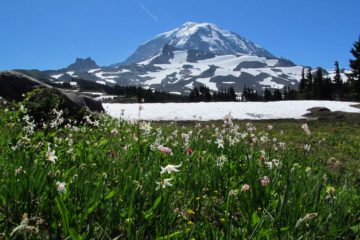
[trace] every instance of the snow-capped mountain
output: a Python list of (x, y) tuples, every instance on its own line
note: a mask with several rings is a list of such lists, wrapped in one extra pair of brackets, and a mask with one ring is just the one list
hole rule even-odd
[(270, 52), (258, 45), (232, 32), (221, 28), (214, 24), (206, 23), (201, 23), (187, 22), (180, 27), (170, 31), (161, 34), (139, 46), (137, 50), (128, 58), (127, 58), (123, 64), (128, 64), (135, 63), (146, 60), (160, 53), (164, 45), (169, 45), (182, 50), (198, 50), (213, 53), (217, 55), (223, 55), (234, 54), (263, 56), (270, 58), (274, 57)]
[[(295, 64), (289, 60), (276, 57), (267, 50), (235, 33), (220, 28), (213, 24), (188, 22), (176, 29), (159, 35), (143, 44), (122, 64), (116, 64), (106, 67), (100, 67), (91, 59), (76, 59), (75, 63), (70, 65), (66, 68), (41, 72), (41, 76), (47, 74), (52, 81), (69, 81), (74, 78), (79, 78), (96, 82), (102, 84), (134, 85), (182, 94), (188, 93), (196, 86), (205, 85), (215, 91), (232, 87), (240, 94), (245, 86), (258, 90), (266, 88), (282, 88), (286, 86), (296, 89), (300, 80), (303, 67)], [(323, 74), (332, 76), (330, 71)]]

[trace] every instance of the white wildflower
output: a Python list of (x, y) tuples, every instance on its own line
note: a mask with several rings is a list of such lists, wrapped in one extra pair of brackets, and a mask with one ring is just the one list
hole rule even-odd
[(306, 143), (303, 147), (305, 148), (303, 149), (309, 152), (311, 149), (311, 145), (307, 144)]
[(297, 228), (302, 225), (305, 224), (306, 224), (310, 221), (318, 217), (316, 216), (319, 214), (315, 213), (307, 213), (304, 217), (299, 219), (296, 224), (295, 227), (296, 228)]
[(169, 174), (171, 174), (173, 172), (179, 172), (179, 169), (177, 168), (181, 167), (182, 163), (178, 165), (172, 165), (170, 164), (164, 167), (161, 167), (160, 166), (161, 170), (160, 174), (163, 174), (167, 172)]
[(156, 189), (157, 190), (161, 188), (171, 187), (173, 185), (169, 182), (174, 178), (165, 178), (167, 179), (163, 179), (159, 182), (156, 182), (157, 186), (158, 185)]
[(55, 150), (51, 150), (50, 146), (48, 146), (47, 157), (46, 155), (47, 160), (54, 163), (55, 165), (55, 163), (58, 159), (58, 158), (55, 154)]
[(307, 123), (303, 124), (301, 127), (304, 131), (306, 134), (307, 135), (311, 135), (309, 128), (307, 124)]
[(60, 193), (66, 193), (66, 183), (57, 181), (56, 184), (56, 188), (59, 194)]
[(224, 155), (220, 155), (216, 162), (217, 166), (220, 166), (218, 167), (222, 168), (224, 164), (227, 160), (227, 157)]
[(217, 138), (215, 142), (218, 146), (218, 148), (224, 148), (224, 141), (222, 137), (218, 137), (220, 138)]

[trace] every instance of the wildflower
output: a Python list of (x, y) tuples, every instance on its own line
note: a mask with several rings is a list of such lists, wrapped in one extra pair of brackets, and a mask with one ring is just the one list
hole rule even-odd
[(115, 128), (111, 130), (111, 134), (115, 136), (116, 134), (117, 136), (118, 132), (116, 128)]
[(116, 152), (115, 151), (111, 151), (109, 155), (110, 155), (111, 159), (112, 158), (116, 157)]
[(275, 167), (279, 167), (280, 165), (280, 161), (277, 159), (273, 159), (272, 162)]
[(216, 140), (215, 142), (218, 146), (218, 148), (224, 148), (224, 141), (222, 137), (221, 137), (217, 139)]
[(190, 147), (188, 147), (186, 151), (187, 155), (191, 155), (193, 153), (193, 149)]
[(190, 136), (190, 134), (182, 133), (181, 136), (184, 140), (184, 145), (187, 146), (189, 142)]
[(140, 182), (136, 180), (133, 181), (133, 182), (135, 185), (136, 186), (136, 190), (139, 190), (140, 189), (141, 191), (142, 187), (142, 186)]
[(238, 192), (237, 188), (236, 190), (231, 190), (229, 191), (229, 195), (233, 197), (236, 197), (238, 193)]
[[(37, 227), (29, 225), (29, 221), (28, 214), (26, 213), (24, 213), (22, 217), (22, 221), (21, 221), (20, 225), (19, 225), (13, 229), (10, 235), (11, 240), (15, 234), (19, 232), (21, 233), (22, 231), (25, 235), (25, 232), (36, 233), (40, 232), (39, 231), (39, 229)], [(1, 234), (0, 236), (1, 238)]]
[(309, 152), (311, 149), (311, 145), (307, 144), (306, 143), (303, 147), (305, 148), (303, 149)]
[(227, 161), (227, 157), (225, 155), (221, 155), (217, 160), (217, 166), (221, 167), (219, 168), (223, 167), (224, 163)]
[(306, 167), (306, 170), (305, 171), (307, 175), (310, 175), (312, 170), (310, 167)]
[(59, 158), (55, 155), (55, 150), (51, 150), (50, 146), (48, 146), (47, 159), (49, 161), (54, 163), (55, 165), (55, 161)]
[(279, 146), (281, 149), (285, 149), (286, 144), (283, 142), (279, 142)]
[(56, 188), (59, 194), (60, 193), (66, 193), (66, 183), (57, 181), (56, 184)]
[(269, 124), (268, 126), (268, 130), (271, 131), (273, 128), (273, 126)]
[(246, 192), (250, 190), (250, 185), (246, 184), (244, 184), (241, 189), (241, 192)]
[(261, 142), (263, 143), (267, 143), (269, 140), (270, 139), (266, 136), (262, 136), (260, 139)]
[(308, 136), (311, 135), (309, 128), (307, 124), (308, 123), (306, 123), (301, 126), (301, 127)]
[(315, 213), (307, 213), (304, 217), (299, 219), (296, 224), (295, 227), (296, 228), (298, 228), (300, 226), (304, 223), (306, 223), (318, 217), (316, 216), (319, 214)]
[(159, 145), (158, 148), (159, 151), (163, 153), (170, 154), (172, 153), (172, 150), (168, 147), (164, 147), (166, 146)]
[(263, 163), (271, 170), (273, 167), (273, 162), (271, 161), (267, 161)]
[(178, 165), (172, 165), (170, 164), (165, 167), (161, 167), (161, 171), (160, 174), (163, 174), (167, 172), (169, 174), (173, 172), (179, 172), (179, 169), (177, 168), (181, 167), (182, 163)]
[(327, 194), (333, 195), (335, 192), (335, 188), (331, 186), (327, 186), (326, 191)]
[(15, 175), (18, 175), (24, 172), (24, 171), (22, 166), (21, 166), (15, 170)]
[(151, 123), (142, 122), (140, 125), (140, 129), (144, 131), (146, 135), (150, 134), (151, 130), (152, 130)]
[(267, 186), (270, 182), (270, 178), (269, 180), (268, 176), (264, 176), (261, 180), (261, 185), (263, 186)]
[(159, 182), (156, 182), (157, 186), (158, 185), (156, 189), (157, 190), (161, 188), (171, 187), (173, 185), (169, 182), (174, 178), (165, 178), (167, 179), (163, 179)]
[(229, 125), (229, 126), (233, 125), (231, 113), (232, 112), (228, 113), (229, 114), (225, 115), (223, 120), (225, 125)]
[(187, 213), (190, 215), (195, 215), (195, 213), (192, 209), (188, 209), (190, 210), (187, 210)]

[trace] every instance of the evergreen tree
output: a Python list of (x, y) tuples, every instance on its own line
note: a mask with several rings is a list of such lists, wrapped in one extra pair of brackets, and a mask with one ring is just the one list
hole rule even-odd
[(272, 93), (271, 92), (267, 87), (264, 91), (264, 98), (263, 96), (264, 101), (271, 101), (272, 99)]
[(305, 97), (306, 99), (310, 99), (312, 97), (313, 93), (313, 80), (312, 69), (310, 66), (307, 70), (306, 77), (306, 86)]
[(318, 67), (315, 73), (313, 87), (313, 99), (323, 99), (325, 94), (322, 92), (324, 91), (323, 86), (323, 76), (321, 68), (320, 67)]
[(229, 101), (236, 101), (236, 94), (234, 88), (231, 86), (228, 91), (229, 99)]
[(280, 90), (281, 89), (275, 89), (273, 93), (273, 100), (276, 101), (282, 100), (282, 94)]
[(191, 91), (189, 95), (189, 101), (192, 102), (196, 102), (200, 101), (200, 95), (199, 91), (197, 87), (194, 87)]
[(245, 83), (243, 89), (243, 90), (241, 98), (241, 101), (246, 101), (246, 96), (245, 98), (246, 92), (246, 88), (247, 90), (246, 85)]
[(350, 82), (351, 90), (353, 94), (356, 99), (360, 99), (360, 35), (358, 41), (354, 43), (353, 47), (351, 50), (351, 54), (353, 55), (354, 59), (350, 59), (350, 65), (352, 72), (349, 76), (350, 78)]
[(323, 84), (322, 99), (327, 100), (333, 100), (334, 90), (334, 85), (329, 77), (327, 77), (323, 79)]
[(302, 70), (300, 82), (299, 87), (299, 92), (304, 93), (306, 90), (307, 82), (305, 78), (305, 70), (303, 66)]
[(205, 86), (200, 86), (199, 89), (200, 97), (200, 101), (204, 101), (207, 102), (211, 101), (211, 97), (212, 99), (209, 88)]
[(336, 99), (340, 100), (342, 96), (343, 85), (340, 73), (339, 64), (339, 62), (337, 61), (335, 61), (335, 74), (334, 79), (335, 89)]
[(284, 88), (284, 99), (287, 100), (296, 100), (297, 98), (297, 91), (293, 89), (288, 86), (289, 87)]

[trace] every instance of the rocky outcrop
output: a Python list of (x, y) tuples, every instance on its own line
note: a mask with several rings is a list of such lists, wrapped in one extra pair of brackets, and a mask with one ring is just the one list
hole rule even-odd
[(90, 111), (99, 112), (104, 112), (104, 108), (103, 108), (101, 103), (89, 97), (73, 92), (55, 88), (34, 78), (33, 78), (21, 73), (13, 71), (0, 71), (0, 96), (8, 100), (23, 101), (25, 94), (37, 88), (49, 88), (57, 90), (53, 92), (63, 97), (67, 104), (73, 108), (77, 108), (80, 109), (84, 108)]
[(86, 71), (92, 69), (98, 68), (98, 66), (94, 60), (88, 57), (88, 58), (85, 59), (79, 58), (76, 59), (75, 63), (74, 63), (70, 65), (65, 69), (68, 71)]

